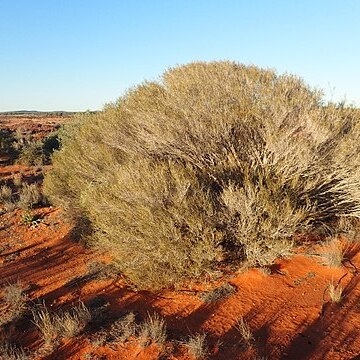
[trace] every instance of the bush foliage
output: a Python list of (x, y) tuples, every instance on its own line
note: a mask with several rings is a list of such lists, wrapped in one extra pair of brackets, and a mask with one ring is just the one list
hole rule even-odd
[(276, 257), (288, 254), (300, 234), (323, 231), (336, 232), (339, 218), (357, 219), (360, 215), (359, 152), (360, 117), (357, 110), (323, 103), (321, 93), (308, 87), (301, 79), (290, 75), (278, 75), (275, 71), (229, 62), (198, 62), (170, 69), (156, 82), (146, 82), (130, 90), (114, 104), (107, 105), (101, 113), (79, 115), (76, 121), (65, 126), (60, 135), (62, 148), (53, 155), (54, 168), (45, 178), (45, 193), (54, 203), (63, 207), (81, 224), (91, 224), (92, 232), (90, 241), (99, 247), (110, 249), (115, 263), (138, 287), (155, 288), (179, 284), (185, 279), (214, 273), (221, 262), (240, 263), (244, 261), (261, 266), (271, 263)]

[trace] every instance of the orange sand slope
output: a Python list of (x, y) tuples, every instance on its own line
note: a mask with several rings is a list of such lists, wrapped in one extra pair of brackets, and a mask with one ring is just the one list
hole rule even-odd
[[(177, 359), (191, 358), (180, 342), (192, 333), (206, 333), (209, 350), (208, 359), (245, 359), (265, 356), (270, 359), (353, 359), (360, 354), (360, 276), (356, 269), (360, 267), (360, 256), (358, 247), (354, 245), (352, 249), (352, 266), (337, 268), (324, 267), (318, 259), (299, 255), (289, 260), (279, 261), (272, 274), (267, 275), (257, 270), (250, 270), (237, 276), (224, 280), (234, 286), (236, 291), (230, 296), (211, 303), (205, 303), (199, 296), (199, 286), (194, 291), (190, 288), (175, 292), (167, 291), (156, 293), (134, 290), (121, 278), (109, 280), (87, 280), (76, 282), (86, 271), (86, 265), (95, 260), (97, 255), (74, 241), (70, 228), (61, 222), (60, 210), (49, 208), (38, 209), (43, 221), (34, 229), (19, 224), (19, 212), (1, 215), (0, 234), (1, 251), (0, 255), (1, 285), (18, 280), (22, 282), (31, 301), (38, 303), (44, 302), (52, 309), (65, 308), (79, 300), (90, 306), (97, 301), (106, 304), (108, 313), (105, 320), (105, 327), (111, 325), (111, 320), (131, 310), (143, 319), (147, 313), (157, 312), (166, 318), (169, 347), (172, 353), (168, 358)], [(157, 359), (160, 351), (155, 344), (143, 349), (133, 340), (116, 346), (93, 346), (96, 331), (90, 329), (78, 338), (64, 341), (57, 350), (43, 358), (60, 359), (82, 359), (89, 352), (101, 358), (118, 359)], [(13, 338), (26, 348), (35, 349), (41, 344), (41, 338), (35, 327), (29, 322), (19, 325), (23, 332), (13, 334)], [(254, 337), (252, 345), (246, 349), (242, 344), (240, 335), (234, 325), (241, 315), (248, 322)], [(344, 289), (342, 302), (338, 304), (329, 301), (326, 288), (330, 280), (339, 281)]]

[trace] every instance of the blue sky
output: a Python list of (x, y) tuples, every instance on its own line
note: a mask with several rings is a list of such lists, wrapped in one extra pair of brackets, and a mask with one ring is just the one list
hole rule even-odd
[(328, 99), (339, 101), (345, 99), (360, 106), (360, 0), (0, 0), (0, 111), (27, 109), (32, 110), (74, 110), (101, 109), (103, 105), (121, 96), (127, 88), (147, 79), (154, 79), (169, 67), (197, 60), (220, 60), (227, 59), (248, 64), (253, 64), (299, 75), (309, 84), (324, 89)]

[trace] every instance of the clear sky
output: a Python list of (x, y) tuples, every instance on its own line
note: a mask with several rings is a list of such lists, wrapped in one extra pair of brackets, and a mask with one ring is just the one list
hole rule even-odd
[(0, 0), (0, 111), (17, 110), (95, 110), (122, 95), (127, 88), (147, 79), (154, 79), (169, 67), (197, 60), (220, 60), (227, 59), (248, 64), (253, 64), (299, 75), (309, 84), (324, 89), (328, 98), (337, 101), (345, 99), (360, 106), (360, 0)]

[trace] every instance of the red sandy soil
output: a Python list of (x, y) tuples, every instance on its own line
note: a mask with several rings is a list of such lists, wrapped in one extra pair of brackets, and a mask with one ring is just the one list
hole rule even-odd
[(0, 115), (0, 129), (4, 129), (6, 128), (14, 131), (14, 130), (18, 129), (29, 130), (37, 134), (40, 131), (48, 132), (59, 125), (65, 123), (63, 122), (69, 121), (70, 117), (62, 116), (53, 116), (49, 117), (35, 116), (22, 116), (4, 115)]
[[(342, 267), (334, 268), (323, 265), (319, 255), (321, 248), (318, 244), (312, 249), (313, 256), (298, 254), (288, 259), (278, 260), (269, 274), (255, 269), (231, 274), (217, 283), (188, 286), (176, 291), (165, 290), (159, 292), (137, 291), (121, 276), (103, 280), (86, 278), (87, 267), (92, 262), (102, 260), (107, 261), (107, 257), (87, 248), (81, 243), (71, 227), (64, 222), (61, 209), (47, 208), (36, 209), (42, 220), (38, 226), (32, 228), (21, 224), (21, 210), (3, 214), (0, 218), (0, 287), (15, 281), (21, 281), (29, 298), (29, 305), (35, 306), (42, 303), (54, 310), (66, 309), (82, 300), (90, 309), (94, 303), (103, 303), (107, 311), (102, 329), (108, 329), (116, 318), (131, 311), (141, 320), (146, 318), (147, 314), (158, 313), (166, 320), (168, 339), (162, 349), (154, 343), (142, 348), (138, 340), (132, 339), (122, 344), (96, 344), (99, 329), (91, 327), (75, 338), (63, 340), (53, 351), (46, 352), (40, 334), (31, 321), (30, 315), (6, 330), (12, 341), (21, 345), (35, 354), (34, 359), (177, 359), (186, 360), (194, 359), (183, 344), (188, 337), (197, 333), (205, 333), (208, 347), (207, 359), (227, 360), (232, 359), (329, 359), (360, 359), (360, 272), (360, 260), (359, 243), (350, 245), (347, 254), (348, 261)], [(207, 291), (226, 281), (236, 289), (232, 295), (211, 303), (206, 303), (200, 298), (201, 291)], [(235, 325), (241, 316), (250, 326), (254, 339), (249, 346), (245, 345)], [(327, 287), (331, 280), (343, 287), (343, 300), (339, 303), (330, 302)], [(19, 167), (9, 166), (0, 170), (0, 177), (5, 177), (19, 171)], [(24, 173), (30, 173), (32, 169), (26, 168)]]

